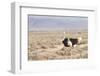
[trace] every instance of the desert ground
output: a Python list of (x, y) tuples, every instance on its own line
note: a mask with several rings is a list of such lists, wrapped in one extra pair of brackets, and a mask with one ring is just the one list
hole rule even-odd
[(53, 32), (45, 31), (31, 31), (27, 34), (29, 35), (28, 42), (28, 59), (29, 61), (36, 60), (53, 60), (68, 59), (84, 59), (88, 58), (88, 40), (87, 42), (88, 38), (88, 33), (85, 31), (71, 32), (67, 32), (66, 30), (66, 37), (73, 38), (82, 37), (82, 40), (80, 44), (79, 44), (75, 47), (65, 47), (62, 42), (64, 38), (64, 35), (62, 31), (51, 31)]

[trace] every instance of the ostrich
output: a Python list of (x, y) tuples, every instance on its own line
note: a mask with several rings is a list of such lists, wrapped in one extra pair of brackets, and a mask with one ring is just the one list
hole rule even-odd
[(63, 43), (65, 47), (76, 47), (77, 44), (81, 44), (80, 43), (82, 39), (82, 37), (74, 38), (69, 38), (65, 37), (65, 31), (64, 34), (64, 40), (61, 42)]

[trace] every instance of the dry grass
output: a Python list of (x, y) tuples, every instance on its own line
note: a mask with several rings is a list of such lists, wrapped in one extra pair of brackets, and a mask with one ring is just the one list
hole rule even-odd
[(63, 32), (29, 32), (29, 37), (28, 52), (28, 60), (47, 60), (62, 59), (78, 59), (83, 58), (81, 59), (88, 58), (88, 53), (87, 38), (88, 40), (87, 32), (79, 32), (73, 33), (75, 32), (69, 32), (71, 33), (66, 32), (66, 36), (73, 38), (81, 37), (83, 38), (82, 42), (75, 47), (76, 48), (70, 47), (64, 47), (63, 43), (62, 45), (63, 36)]

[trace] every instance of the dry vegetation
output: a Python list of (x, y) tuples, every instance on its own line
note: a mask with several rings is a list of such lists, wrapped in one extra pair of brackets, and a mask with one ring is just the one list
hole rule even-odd
[(75, 48), (71, 47), (64, 47), (63, 43), (62, 45), (63, 36), (63, 32), (31, 32), (33, 31), (29, 32), (29, 39), (28, 43), (29, 41), (28, 48), (28, 60), (47, 60), (62, 59), (78, 59), (83, 58), (81, 59), (88, 58), (88, 53), (87, 38), (88, 40), (87, 32), (75, 32), (77, 33), (73, 32), (69, 32), (71, 33), (66, 32), (66, 36), (74, 38), (78, 37), (82, 37), (82, 39), (83, 39), (81, 43), (76, 46)]

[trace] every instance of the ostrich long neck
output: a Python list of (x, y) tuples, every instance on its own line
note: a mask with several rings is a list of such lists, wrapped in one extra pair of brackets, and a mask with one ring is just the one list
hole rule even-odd
[(70, 41), (69, 37), (68, 40), (69, 41)]
[(65, 31), (64, 33), (63, 31), (64, 37), (63, 37), (65, 40), (66, 36)]
[[(64, 36), (63, 35), (64, 40), (66, 38), (66, 34), (67, 33), (63, 32)], [(69, 36), (67, 37), (70, 42)]]

